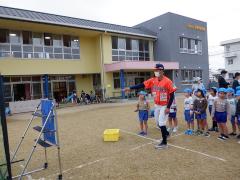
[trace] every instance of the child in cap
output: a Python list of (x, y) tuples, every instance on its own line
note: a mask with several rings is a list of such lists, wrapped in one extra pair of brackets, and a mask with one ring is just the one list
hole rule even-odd
[(150, 104), (149, 103), (146, 99), (145, 96), (148, 94), (144, 91), (140, 91), (139, 94), (139, 99), (137, 105), (137, 110), (134, 111), (137, 112), (138, 110), (138, 114), (140, 125), (140, 130), (139, 135), (145, 136), (146, 134), (147, 136), (148, 123), (147, 125), (148, 117), (148, 112), (150, 108)]
[[(235, 95), (236, 97), (236, 102), (237, 100), (236, 105), (236, 112), (237, 122), (239, 131), (240, 133), (240, 90), (238, 90)], [(239, 139), (240, 139), (240, 134), (236, 137)], [(240, 144), (240, 141), (239, 142)]]
[(176, 99), (175, 96), (172, 104), (170, 108), (170, 112), (168, 116), (168, 120), (169, 124), (168, 132), (171, 133), (171, 132), (176, 133), (178, 128), (177, 125), (178, 127), (177, 115), (176, 117), (177, 113), (177, 108)]
[(226, 89), (227, 95), (227, 99), (230, 106), (230, 119), (229, 119), (232, 125), (232, 132), (228, 135), (234, 136), (238, 135), (236, 133), (236, 99), (234, 97), (234, 92), (235, 92), (233, 88), (228, 88)]
[(205, 91), (202, 89), (198, 89), (196, 93), (197, 99), (194, 100), (193, 106), (194, 112), (196, 116), (196, 118), (199, 123), (199, 129), (200, 129), (197, 133), (196, 131), (196, 135), (203, 135), (207, 137), (211, 136), (210, 135), (208, 131), (207, 124), (207, 117), (206, 110), (208, 105), (207, 100), (205, 97)]
[(184, 112), (185, 120), (187, 123), (187, 131), (186, 129), (185, 134), (190, 135), (192, 135), (194, 130), (194, 124), (193, 105), (192, 90), (188, 88), (187, 88), (185, 89), (184, 90), (185, 95), (184, 104)]
[(228, 118), (229, 120), (230, 116), (230, 106), (228, 101), (226, 98), (226, 89), (224, 88), (219, 88), (218, 91), (218, 98), (214, 101), (212, 111), (212, 118), (213, 116), (216, 120), (218, 124), (220, 135), (218, 138), (220, 140), (224, 141), (229, 138), (228, 135), (228, 130), (226, 124)]
[[(212, 111), (212, 107), (215, 99), (217, 99), (217, 88), (215, 87), (211, 87), (210, 89), (210, 93), (207, 98), (208, 102), (208, 108), (210, 116), (211, 116)], [(217, 132), (218, 130), (217, 123), (215, 119), (213, 117), (212, 119), (212, 127), (208, 130), (211, 131), (215, 131)]]

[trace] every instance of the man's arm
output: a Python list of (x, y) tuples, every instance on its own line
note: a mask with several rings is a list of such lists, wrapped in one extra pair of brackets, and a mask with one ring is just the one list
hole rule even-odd
[(132, 86), (129, 87), (130, 90), (136, 89), (140, 89), (145, 87), (146, 86), (142, 83), (140, 84), (139, 84)]
[(174, 92), (173, 92), (169, 94), (171, 95), (170, 96), (167, 106), (168, 110), (170, 108), (173, 102), (175, 94), (174, 96)]

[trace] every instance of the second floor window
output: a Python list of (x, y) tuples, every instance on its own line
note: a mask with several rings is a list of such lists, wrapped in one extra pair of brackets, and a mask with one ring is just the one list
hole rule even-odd
[(46, 33), (26, 31), (19, 31), (3, 29), (0, 29), (0, 57), (30, 58), (47, 59), (80, 59), (80, 51), (79, 38), (68, 35), (62, 35), (58, 34)]
[(149, 56), (149, 41), (140, 39), (123, 38), (121, 37), (112, 36), (112, 60), (114, 61), (133, 60), (145, 61), (149, 61), (150, 57)]
[(179, 43), (180, 53), (195, 54), (197, 54), (201, 55), (202, 53), (202, 41), (197, 39), (188, 38), (184, 37), (180, 37), (179, 39)]

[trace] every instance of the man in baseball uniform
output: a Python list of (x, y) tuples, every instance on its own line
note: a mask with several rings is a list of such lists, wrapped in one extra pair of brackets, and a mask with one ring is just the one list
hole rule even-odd
[(176, 89), (176, 88), (173, 87), (173, 84), (171, 80), (164, 75), (164, 66), (161, 64), (156, 64), (154, 69), (154, 73), (155, 77), (149, 79), (140, 84), (125, 88), (125, 91), (129, 91), (135, 89), (142, 89), (140, 88), (150, 89), (154, 97), (154, 101), (155, 107), (154, 116), (158, 125), (161, 130), (162, 136), (162, 142), (159, 144), (155, 146), (158, 150), (159, 149), (167, 148), (167, 138), (169, 135), (168, 130), (167, 132), (166, 124), (169, 112), (170, 112), (170, 108), (174, 99), (174, 93)]

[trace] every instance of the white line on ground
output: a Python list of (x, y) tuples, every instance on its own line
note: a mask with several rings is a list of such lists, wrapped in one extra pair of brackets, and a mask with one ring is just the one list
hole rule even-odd
[[(33, 180), (31, 175), (26, 175), (27, 179), (29, 180)], [(23, 170), (24, 166), (20, 161), (19, 164), (20, 162), (20, 166)], [(13, 156), (14, 153), (11, 151), (10, 152)], [(17, 156), (14, 157), (17, 158)]]
[[(76, 169), (80, 169), (84, 167), (89, 166), (96, 163), (112, 158), (114, 157), (109, 156), (111, 157), (105, 157), (97, 160), (82, 164), (72, 168), (67, 169), (62, 172), (64, 174), (68, 172)], [(158, 142), (162, 139), (158, 140), (157, 140), (150, 138), (142, 136), (139, 135), (128, 131), (120, 130), (122, 131), (129, 134), (139, 136), (146, 139), (157, 142)], [(140, 148), (153, 143), (154, 142), (148, 142), (150, 143), (143, 144), (141, 145), (130, 149), (129, 151), (134, 151), (139, 149)], [(57, 172), (56, 174), (52, 174), (46, 177), (47, 178), (58, 175)], [(182, 133), (180, 133), (176, 135), (171, 136), (174, 137), (179, 136), (184, 134)]]
[[(183, 147), (175, 145), (168, 143), (168, 145), (176, 148), (188, 151), (202, 155), (210, 158), (226, 162), (226, 160), (222, 158), (215, 156), (211, 155), (198, 151)], [(141, 138), (147, 139), (152, 141), (155, 142), (159, 142), (159, 140), (147, 137), (141, 136), (135, 133), (129, 131), (123, 130), (121, 129), (122, 132), (132, 135), (137, 136)], [(171, 136), (174, 137), (184, 134), (182, 133), (178, 134), (175, 136)]]

